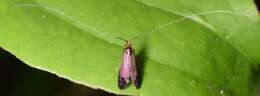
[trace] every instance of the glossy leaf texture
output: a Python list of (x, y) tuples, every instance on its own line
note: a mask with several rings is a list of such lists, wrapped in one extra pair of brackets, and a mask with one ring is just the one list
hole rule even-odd
[[(81, 0), (74, 1), (70, 0), (0, 0), (0, 46), (11, 53), (30, 66), (47, 71), (80, 84), (118, 94), (149, 96), (167, 96), (171, 95), (178, 96), (219, 96), (223, 95), (228, 96), (245, 96), (250, 95), (255, 85), (252, 83), (257, 77), (254, 76), (252, 71), (260, 64), (260, 46), (259, 42), (260, 38), (260, 25), (259, 16), (253, 1), (247, 0), (198, 0), (194, 1), (168, 0)], [(119, 90), (117, 87), (117, 80), (119, 68), (121, 61), (121, 54), (125, 43), (117, 39), (117, 37), (128, 39), (137, 38), (133, 40), (133, 46), (136, 50), (138, 67), (140, 71), (142, 84), (140, 89), (138, 90), (131, 86), (125, 90)]]

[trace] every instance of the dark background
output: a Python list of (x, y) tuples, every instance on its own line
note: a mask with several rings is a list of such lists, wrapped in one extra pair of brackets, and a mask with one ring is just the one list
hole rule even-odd
[(258, 9), (258, 13), (260, 9), (260, 0), (254, 0), (256, 5)]
[(6, 51), (0, 48), (0, 77), (1, 75), (0, 82), (0, 96), (114, 96), (115, 94), (104, 92), (106, 91), (92, 89), (79, 84), (74, 83), (70, 81), (59, 77), (53, 74), (43, 71), (30, 67), (19, 60), (14, 56)]

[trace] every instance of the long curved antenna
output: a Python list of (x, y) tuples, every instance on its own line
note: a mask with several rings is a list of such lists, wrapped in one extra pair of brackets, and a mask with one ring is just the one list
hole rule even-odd
[(218, 11), (213, 11), (201, 12), (193, 14), (186, 16), (183, 17), (176, 20), (173, 20), (165, 24), (161, 25), (158, 27), (153, 29), (153, 30), (146, 32), (145, 33), (141, 35), (137, 35), (135, 36), (131, 39), (130, 40), (132, 41), (138, 38), (149, 35), (160, 30), (169, 26), (170, 25), (180, 22), (193, 17), (193, 16), (197, 16), (210, 14), (219, 13), (228, 13), (238, 15), (247, 16), (245, 17), (250, 17), (250, 16), (243, 14), (231, 11), (220, 10)]
[(121, 37), (116, 37), (118, 39), (126, 42), (126, 43), (130, 41), (128, 40), (127, 40)]
[[(158, 27), (153, 29), (153, 30), (146, 32), (143, 34), (134, 36), (132, 39), (128, 40), (118, 37), (117, 39), (118, 39), (128, 42), (133, 41), (141, 37), (143, 37), (147, 35), (149, 35), (162, 29), (168, 27), (168, 26), (185, 20), (192, 17), (193, 16), (197, 16), (210, 14), (219, 13), (228, 13), (238, 15), (247, 16), (245, 17), (250, 17), (250, 16), (232, 11), (218, 10), (220, 11), (212, 11), (200, 12), (186, 16), (183, 17), (176, 20), (173, 20), (165, 24), (161, 25)], [(85, 28), (88, 29), (92, 30), (94, 32), (103, 36), (107, 36), (108, 35), (103, 33), (105, 32), (102, 32), (93, 27), (89, 25), (83, 24), (78, 20), (63, 13), (58, 10), (55, 9), (41, 4), (33, 4), (29, 3), (27, 4), (18, 4), (11, 7), (10, 10), (17, 8), (24, 7), (37, 7), (46, 9), (51, 11), (59, 15), (63, 16), (77, 25), (82, 28), (85, 29)], [(110, 38), (113, 36), (108, 37)]]

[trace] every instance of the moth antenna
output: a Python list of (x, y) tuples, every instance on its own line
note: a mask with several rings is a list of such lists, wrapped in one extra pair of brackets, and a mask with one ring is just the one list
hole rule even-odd
[(125, 43), (129, 42), (129, 41), (121, 37), (116, 37), (117, 39), (127, 42)]
[[(134, 41), (135, 40), (139, 38), (144, 36), (149, 35), (162, 29), (168, 27), (168, 26), (185, 20), (190, 18), (194, 16), (198, 16), (210, 14), (221, 13), (227, 13), (237, 15), (245, 16), (249, 18), (253, 18), (249, 15), (240, 13), (229, 10), (218, 10), (214, 11), (209, 11), (199, 12), (185, 16), (184, 14), (183, 17), (175, 20), (170, 21), (155, 28), (154, 29), (147, 32), (144, 32), (144, 34), (138, 34), (131, 39), (129, 41), (119, 37), (118, 39), (120, 39), (126, 42)], [(80, 27), (83, 29), (89, 29), (98, 34), (104, 36), (108, 36), (106, 37), (111, 38), (114, 36), (109, 36), (109, 34), (105, 34), (105, 32), (103, 32), (92, 26), (84, 24), (82, 24), (82, 22), (76, 19), (61, 12), (61, 11), (51, 7), (42, 5), (43, 4), (33, 4), (27, 3), (29, 4), (17, 4), (10, 7), (9, 10), (12, 10), (17, 8), (28, 7), (34, 7), (43, 8), (59, 15), (63, 16), (67, 19), (71, 20), (73, 22), (78, 25), (82, 25)], [(85, 26), (82, 26), (83, 25)]]
[(178, 19), (172, 20), (155, 28), (152, 30), (148, 31), (143, 34), (140, 35), (138, 34), (131, 39), (130, 40), (132, 41), (144, 36), (146, 36), (158, 31), (159, 31), (164, 28), (166, 28), (170, 25), (183, 21), (190, 18), (190, 19), (194, 16), (198, 16), (210, 14), (221, 13), (227, 13), (237, 15), (245, 16), (250, 18), (250, 16), (248, 16), (248, 15), (236, 12), (227, 10), (218, 10), (216, 11), (212, 11), (200, 12), (193, 14), (189, 14), (191, 15), (184, 16)]
[(119, 37), (116, 38), (120, 40), (127, 42), (125, 44), (126, 47), (130, 47), (132, 44), (131, 45), (131, 40), (127, 40), (123, 38)]

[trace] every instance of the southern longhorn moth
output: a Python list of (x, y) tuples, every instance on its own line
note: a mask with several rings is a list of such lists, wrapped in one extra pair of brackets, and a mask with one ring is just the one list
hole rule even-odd
[(140, 80), (138, 71), (136, 67), (135, 52), (135, 51), (132, 47), (132, 45), (130, 41), (123, 39), (122, 40), (126, 41), (125, 46), (123, 53), (122, 59), (122, 63), (120, 67), (118, 78), (118, 85), (119, 89), (124, 89), (128, 86), (130, 82), (134, 82), (134, 86), (138, 89), (140, 88)]

